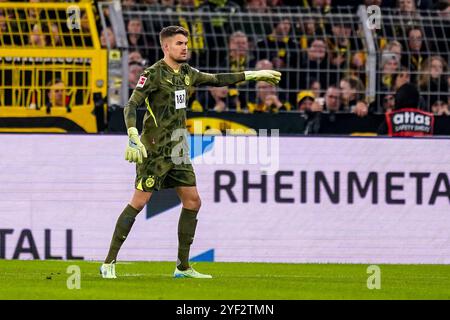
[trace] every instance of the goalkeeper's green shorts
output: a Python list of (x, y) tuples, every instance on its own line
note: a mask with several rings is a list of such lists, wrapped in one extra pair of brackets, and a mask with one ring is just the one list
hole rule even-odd
[(191, 163), (174, 164), (170, 159), (166, 159), (162, 157), (153, 158), (144, 159), (143, 164), (136, 164), (136, 171), (135, 188), (142, 191), (151, 192), (151, 191), (165, 189), (183, 186), (196, 186), (196, 177)]

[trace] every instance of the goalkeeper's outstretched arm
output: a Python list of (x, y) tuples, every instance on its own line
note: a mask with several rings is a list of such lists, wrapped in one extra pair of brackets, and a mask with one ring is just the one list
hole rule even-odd
[(195, 73), (194, 85), (207, 85), (220, 87), (234, 84), (243, 81), (265, 81), (273, 85), (277, 85), (281, 78), (281, 73), (277, 71), (272, 70), (247, 71), (235, 73), (226, 73), (212, 74), (200, 72), (195, 69), (194, 75)]

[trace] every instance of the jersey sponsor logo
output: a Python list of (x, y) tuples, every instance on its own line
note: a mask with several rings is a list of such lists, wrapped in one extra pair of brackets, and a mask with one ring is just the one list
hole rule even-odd
[(149, 188), (153, 187), (155, 183), (155, 179), (154, 176), (150, 176), (146, 179), (145, 184), (147, 188)]
[(147, 77), (141, 76), (140, 77), (136, 86), (138, 88), (143, 88), (147, 80)]
[(189, 75), (186, 75), (184, 79), (185, 85), (188, 86), (190, 85), (190, 79)]

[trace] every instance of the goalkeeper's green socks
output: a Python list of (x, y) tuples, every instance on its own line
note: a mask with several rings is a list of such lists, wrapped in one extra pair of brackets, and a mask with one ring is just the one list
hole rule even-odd
[[(179, 242), (178, 253), (177, 268), (180, 270), (185, 270), (189, 268), (189, 257), (190, 247), (193, 242), (197, 223), (197, 219), (196, 219), (198, 211), (183, 208), (179, 219), (178, 230), (178, 238)], [(105, 259), (105, 263), (111, 263), (117, 260), (118, 253), (122, 245), (131, 229), (137, 215), (139, 211), (128, 205), (119, 217), (117, 221), (110, 247), (107, 258)]]
[(109, 251), (105, 261), (106, 264), (112, 263), (112, 262), (117, 260), (117, 256), (120, 249), (122, 245), (129, 233), (135, 220), (135, 218), (139, 212), (138, 210), (134, 208), (130, 205), (128, 205), (123, 211), (119, 217), (116, 224), (113, 236), (111, 242)]
[(179, 242), (178, 251), (177, 268), (182, 271), (189, 269), (189, 255), (190, 247), (193, 242), (194, 237), (197, 223), (197, 219), (196, 219), (198, 211), (182, 208), (181, 214), (179, 219), (178, 230), (178, 238)]

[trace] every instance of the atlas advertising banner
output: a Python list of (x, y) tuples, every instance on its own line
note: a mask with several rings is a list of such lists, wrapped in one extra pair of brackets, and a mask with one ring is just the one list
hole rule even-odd
[[(332, 138), (302, 137), (217, 137), (190, 138), (192, 160), (197, 176), (197, 184), (202, 201), (196, 235), (191, 252), (194, 260), (221, 261), (344, 263), (450, 263), (450, 139)], [(102, 260), (106, 255), (117, 218), (130, 199), (134, 188), (135, 166), (124, 160), (124, 149), (127, 142), (127, 136), (47, 135), (4, 135), (0, 136), (0, 259), (73, 259)], [(173, 189), (153, 193), (150, 204), (139, 215), (119, 255), (120, 260), (152, 260), (175, 261), (177, 250), (177, 226), (181, 205)]]

